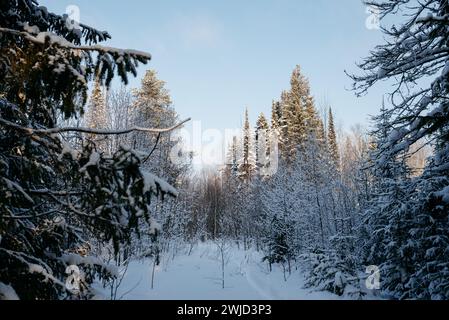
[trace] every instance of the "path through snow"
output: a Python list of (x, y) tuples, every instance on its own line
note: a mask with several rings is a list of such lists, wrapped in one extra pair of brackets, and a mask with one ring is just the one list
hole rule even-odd
[(162, 263), (156, 270), (154, 284), (154, 289), (151, 289), (151, 276), (152, 260), (131, 263), (116, 297), (120, 298), (124, 294), (123, 299), (143, 300), (152, 299), (195, 300), (213, 300), (217, 299), (230, 300), (266, 300), (279, 299), (283, 300), (304, 299), (339, 299), (336, 295), (325, 292), (317, 292), (303, 288), (304, 278), (298, 270), (294, 270), (285, 282), (281, 268), (275, 267), (271, 273), (268, 272), (266, 263), (261, 263), (261, 257), (260, 253), (233, 248), (229, 251), (227, 264), (225, 268), (225, 289), (221, 288), (221, 265), (216, 244), (206, 243), (195, 248), (191, 255), (183, 254), (168, 262), (164, 259)]

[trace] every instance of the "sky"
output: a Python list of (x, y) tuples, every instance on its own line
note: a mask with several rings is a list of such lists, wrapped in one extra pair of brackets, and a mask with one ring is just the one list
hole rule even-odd
[(291, 71), (298, 63), (309, 80), (318, 108), (325, 104), (332, 106), (339, 126), (346, 131), (356, 124), (368, 125), (368, 117), (377, 113), (385, 90), (382, 86), (373, 89), (365, 96), (358, 99), (350, 89), (352, 82), (344, 72), (359, 72), (355, 64), (368, 55), (370, 50), (384, 41), (380, 30), (367, 27), (367, 20), (372, 17), (361, 0), (336, 1), (332, 0), (228, 0), (224, 1), (200, 0), (131, 0), (127, 1), (87, 0), (42, 0), (38, 2), (56, 13), (65, 13), (68, 6), (74, 5), (79, 8), (81, 22), (109, 32), (113, 38), (104, 45), (136, 49), (148, 52), (153, 56), (150, 63), (140, 68), (138, 77), (130, 82), (130, 87), (137, 87), (146, 69), (155, 69), (161, 79), (167, 82), (175, 107), (181, 118), (191, 117), (193, 121), (200, 121), (202, 129), (217, 129), (223, 131), (227, 128), (237, 128), (241, 126), (245, 108), (249, 108), (250, 120), (254, 123), (261, 111), (270, 116), (271, 101), (278, 98), (282, 90), (288, 89)]

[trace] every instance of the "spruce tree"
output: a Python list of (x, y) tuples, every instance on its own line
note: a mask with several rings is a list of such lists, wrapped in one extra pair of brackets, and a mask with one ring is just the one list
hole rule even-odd
[(139, 119), (136, 119), (136, 123), (141, 123), (150, 124), (151, 128), (173, 123), (173, 115), (174, 111), (171, 107), (172, 102), (168, 91), (165, 87), (166, 83), (158, 78), (155, 70), (148, 70), (145, 74), (141, 82), (141, 86), (134, 91), (135, 102), (134, 103), (134, 108), (138, 110), (138, 114), (140, 115)]
[(245, 183), (249, 183), (255, 175), (256, 167), (256, 157), (254, 151), (254, 139), (252, 129), (249, 120), (248, 108), (245, 112), (245, 117), (242, 134), (242, 141), (241, 139), (242, 147), (242, 152), (241, 157), (239, 160), (239, 176)]
[(318, 136), (317, 137), (323, 150), (325, 150), (325, 148), (327, 145), (327, 141), (325, 129), (323, 121), (320, 117), (318, 120), (318, 128), (317, 132)]
[(90, 102), (88, 110), (86, 117), (86, 123), (89, 128), (102, 129), (108, 129), (108, 122), (106, 106), (105, 96), (101, 87), (100, 82), (96, 81), (90, 97)]
[(286, 150), (288, 159), (294, 159), (298, 149), (302, 144), (306, 137), (305, 109), (306, 109), (307, 102), (310, 96), (310, 91), (307, 79), (303, 76), (299, 64), (292, 72), (290, 83), (291, 86), (287, 98), (286, 105), (283, 109), (283, 116), (286, 126)]
[(228, 148), (226, 155), (225, 176), (228, 180), (229, 178), (237, 176), (238, 172), (239, 150), (238, 140), (236, 136), (234, 136), (231, 143)]
[[(87, 113), (85, 117), (87, 127), (95, 129), (109, 129), (108, 111), (107, 110), (105, 95), (104, 94), (99, 81), (95, 81), (95, 84), (90, 97), (90, 101)], [(88, 138), (95, 142), (97, 149), (101, 152), (109, 152), (108, 143), (108, 137), (100, 137), (90, 134)]]
[(329, 108), (328, 128), (327, 139), (328, 148), (331, 161), (334, 168), (339, 171), (340, 169), (340, 156), (338, 146), (336, 133), (335, 129), (333, 113), (331, 108)]
[(320, 125), (322, 122), (315, 107), (313, 97), (309, 96), (305, 100), (304, 113), (303, 111), (304, 116), (305, 134), (305, 140), (310, 139), (320, 139), (320, 129), (321, 131)]
[(264, 240), (267, 242), (267, 250), (266, 254), (263, 258), (263, 261), (267, 261), (269, 263), (270, 271), (272, 270), (272, 264), (281, 264), (285, 270), (285, 265), (288, 261), (290, 257), (291, 253), (291, 249), (290, 245), (288, 241), (288, 237), (289, 233), (291, 234), (289, 222), (284, 219), (275, 215), (270, 223), (270, 229), (268, 237)]
[(282, 106), (280, 102), (278, 101), (274, 101), (272, 102), (271, 119), (271, 128), (274, 129), (279, 129), (281, 126), (282, 110)]
[[(133, 123), (138, 126), (143, 127), (169, 127), (174, 125), (178, 120), (178, 116), (173, 108), (171, 98), (168, 91), (165, 87), (166, 83), (158, 78), (155, 70), (147, 70), (141, 81), (141, 86), (133, 92), (134, 100), (132, 108), (133, 118)], [(170, 159), (172, 149), (179, 141), (168, 135), (161, 136), (150, 133), (141, 132), (137, 132), (131, 137), (133, 146), (140, 151), (148, 153), (152, 152), (152, 159), (142, 164), (147, 168), (166, 178), (168, 182), (174, 183), (182, 170), (182, 165), (177, 164)]]
[(374, 142), (377, 147), (372, 150), (370, 156), (372, 164), (371, 175), (373, 182), (370, 204), (363, 216), (361, 231), (370, 236), (361, 237), (362, 244), (363, 260), (366, 265), (378, 265), (381, 271), (384, 292), (400, 298), (404, 292), (405, 279), (409, 277), (411, 265), (409, 249), (405, 249), (408, 245), (407, 231), (412, 227), (410, 211), (407, 201), (410, 192), (409, 186), (408, 171), (404, 161), (396, 157), (392, 158), (383, 157), (381, 147), (387, 140), (391, 132), (389, 125), (389, 114), (387, 110), (382, 108), (380, 116), (374, 118), (377, 127), (371, 135), (375, 138)]
[(262, 112), (258, 118), (256, 123), (255, 136), (255, 145), (256, 163), (259, 175), (265, 175), (266, 171), (266, 166), (267, 168), (269, 164), (270, 150), (270, 131), (269, 133), (270, 128), (268, 122), (265, 117), (265, 116)]
[[(280, 101), (273, 101), (272, 107), (271, 118), (271, 131), (270, 129), (271, 140), (275, 139), (277, 144), (278, 152), (280, 153), (281, 157), (285, 155), (286, 145), (286, 140), (287, 136), (286, 131), (287, 127), (285, 123), (285, 119), (283, 116), (284, 114), (283, 107), (285, 107), (286, 103), (284, 99)], [(283, 95), (284, 97), (284, 92)], [(286, 92), (285, 95), (286, 97)]]
[[(269, 125), (267, 120), (264, 114), (262, 113), (261, 112), (257, 120), (256, 125), (256, 133), (262, 131), (267, 130), (269, 129)], [(257, 136), (256, 139), (257, 141)]]
[[(445, 0), (430, 0), (420, 4), (410, 0), (366, 1), (366, 3), (378, 9), (383, 22), (388, 23), (390, 17), (395, 14), (395, 24), (382, 28), (387, 40), (384, 44), (377, 46), (370, 56), (359, 65), (365, 74), (361, 76), (352, 76), (356, 92), (361, 95), (381, 80), (394, 79), (402, 79), (396, 83), (387, 107), (389, 135), (385, 141), (377, 146), (378, 154), (375, 168), (381, 168), (387, 163), (394, 163), (398, 157), (406, 154), (410, 146), (423, 139), (432, 146), (434, 151), (422, 175), (401, 184), (394, 178), (398, 192), (406, 197), (398, 203), (394, 198), (387, 201), (383, 206), (391, 209), (391, 215), (398, 219), (391, 222), (385, 221), (385, 231), (393, 230), (390, 254), (384, 262), (400, 269), (400, 277), (389, 283), (388, 289), (398, 298), (445, 299), (449, 297), (448, 285), (449, 281), (448, 269), (449, 253), (447, 249), (449, 245), (449, 196), (449, 104), (447, 103), (449, 94), (449, 58), (446, 53), (448, 46), (447, 16), (449, 12), (449, 3)], [(405, 268), (399, 261), (407, 264)], [(371, 226), (376, 230), (376, 225)]]

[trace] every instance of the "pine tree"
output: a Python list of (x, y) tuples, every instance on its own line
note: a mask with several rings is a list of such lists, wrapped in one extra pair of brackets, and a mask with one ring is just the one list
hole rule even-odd
[[(178, 116), (172, 106), (172, 102), (168, 91), (165, 87), (167, 83), (157, 78), (157, 72), (153, 70), (148, 70), (145, 74), (141, 81), (141, 86), (133, 92), (134, 100), (132, 109), (133, 115), (133, 123), (138, 126), (143, 127), (169, 127), (174, 125), (178, 120)], [(179, 141), (177, 141), (169, 135), (164, 136), (141, 132), (137, 132), (132, 136), (133, 146), (140, 151), (149, 153), (153, 150), (152, 161), (142, 164), (148, 168), (167, 179), (168, 183), (175, 183), (179, 174), (181, 174), (182, 168), (170, 159), (170, 154), (173, 148)]]
[(318, 127), (317, 134), (318, 134), (317, 138), (320, 143), (322, 149), (325, 150), (325, 148), (327, 145), (327, 139), (324, 124), (322, 119), (320, 117), (318, 120)]
[(234, 136), (226, 154), (226, 158), (227, 158), (226, 162), (225, 171), (225, 176), (228, 180), (229, 178), (237, 176), (238, 172), (239, 150), (238, 141), (238, 137)]
[(249, 120), (248, 109), (246, 109), (245, 113), (245, 117), (243, 129), (242, 134), (242, 152), (241, 159), (239, 159), (239, 176), (245, 183), (249, 183), (255, 174), (256, 168), (256, 158), (254, 152), (254, 139), (251, 127)]
[[(142, 123), (149, 123), (153, 127), (161, 126), (165, 125), (168, 120), (168, 124), (174, 121), (170, 119), (170, 115), (175, 111), (170, 107), (172, 103), (168, 90), (165, 87), (166, 83), (158, 78), (155, 70), (148, 70), (145, 74), (141, 82), (141, 85), (139, 89), (135, 90), (134, 95), (135, 99), (134, 108), (138, 110), (140, 119), (135, 122)], [(169, 114), (168, 118), (163, 117), (167, 114)]]
[[(283, 108), (286, 104), (286, 98), (287, 94), (285, 91), (282, 95), (284, 98), (280, 101), (273, 101), (272, 108), (270, 138), (271, 142), (276, 141), (277, 147), (277, 152), (280, 153), (281, 157), (285, 156), (286, 152), (285, 153), (286, 148), (287, 128), (283, 115), (284, 113)], [(273, 145), (271, 149), (273, 152)]]
[[(95, 129), (109, 129), (109, 123), (108, 114), (107, 110), (105, 97), (100, 84), (99, 81), (96, 81), (90, 97), (90, 102), (86, 116), (86, 123), (87, 127)], [(102, 152), (109, 152), (108, 143), (108, 137), (99, 137), (95, 135), (88, 135), (88, 138), (95, 142), (97, 149)]]
[(300, 66), (296, 66), (292, 73), (290, 82), (291, 86), (290, 90), (288, 93), (286, 104), (283, 109), (283, 117), (286, 127), (286, 138), (285, 136), (286, 146), (287, 158), (291, 160), (295, 157), (299, 147), (300, 148), (306, 137), (305, 109), (306, 109), (307, 102), (310, 96), (310, 91), (308, 81), (301, 73)]
[(89, 128), (102, 129), (108, 129), (108, 121), (106, 107), (106, 103), (105, 99), (100, 83), (96, 80), (95, 85), (90, 98), (90, 102), (88, 112), (86, 118), (87, 125)]
[(266, 169), (269, 165), (270, 149), (270, 131), (269, 133), (270, 128), (268, 122), (265, 117), (265, 115), (261, 112), (256, 123), (255, 136), (255, 145), (256, 163), (258, 170), (259, 175), (265, 175)]
[(328, 130), (327, 139), (327, 143), (328, 145), (330, 158), (335, 169), (338, 171), (340, 170), (340, 157), (337, 140), (332, 110), (333, 109), (329, 108)]
[(279, 130), (281, 126), (281, 120), (283, 112), (282, 111), (282, 106), (280, 102), (278, 101), (274, 101), (272, 102), (271, 121), (271, 128), (274, 129)]
[(291, 248), (288, 241), (288, 237), (291, 232), (290, 230), (291, 226), (288, 221), (275, 215), (270, 223), (270, 232), (268, 238), (264, 240), (267, 242), (267, 254), (263, 257), (263, 261), (267, 261), (269, 263), (270, 271), (272, 270), (272, 264), (281, 264), (284, 269), (284, 276), (285, 274), (285, 265), (291, 258)]
[(262, 131), (267, 130), (269, 129), (269, 125), (267, 120), (264, 114), (262, 113), (261, 112), (257, 120), (256, 125), (256, 133)]
[(367, 238), (362, 238), (364, 242), (362, 246), (364, 255), (364, 262), (368, 265), (378, 265), (383, 275), (383, 283), (384, 291), (400, 297), (404, 291), (404, 281), (408, 276), (410, 265), (409, 256), (412, 252), (403, 249), (407, 244), (407, 231), (410, 227), (411, 216), (408, 206), (404, 205), (408, 196), (408, 184), (407, 169), (404, 162), (395, 157), (391, 159), (383, 157), (381, 146), (385, 144), (391, 132), (389, 125), (389, 114), (387, 110), (382, 108), (380, 116), (374, 118), (377, 125), (374, 134), (376, 147), (371, 152), (371, 161), (375, 163), (372, 173), (374, 183), (370, 205), (365, 213), (362, 222), (362, 230), (371, 236)]
[(304, 115), (305, 135), (305, 139), (320, 139), (320, 130), (321, 130), (320, 126), (322, 122), (315, 107), (313, 97), (309, 96), (305, 99)]

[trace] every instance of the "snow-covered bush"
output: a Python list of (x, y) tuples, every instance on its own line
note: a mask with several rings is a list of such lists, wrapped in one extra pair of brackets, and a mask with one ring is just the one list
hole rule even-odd
[(351, 262), (337, 254), (334, 250), (326, 250), (316, 249), (309, 253), (303, 254), (300, 257), (302, 260), (306, 274), (305, 286), (308, 287), (331, 292), (340, 296), (345, 295), (351, 296), (353, 298), (361, 298), (364, 294), (361, 289), (360, 285), (360, 281), (356, 271), (351, 266)]

